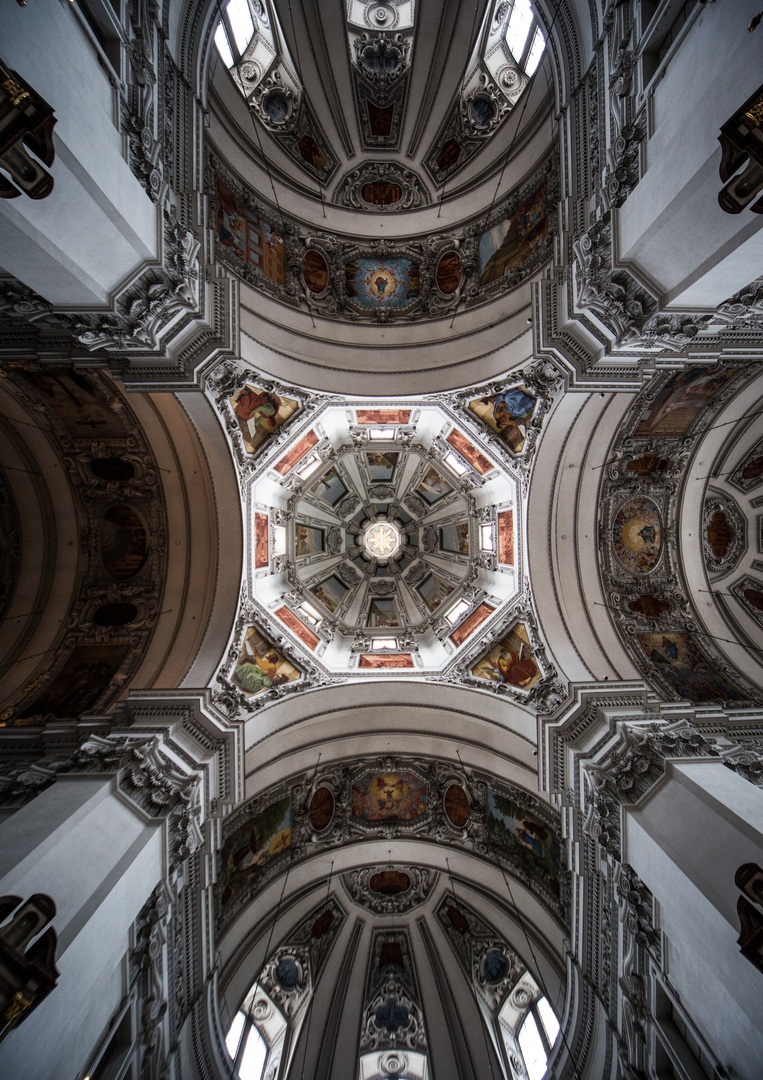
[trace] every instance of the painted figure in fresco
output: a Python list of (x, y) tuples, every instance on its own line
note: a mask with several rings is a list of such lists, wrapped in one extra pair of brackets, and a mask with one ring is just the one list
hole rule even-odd
[(519, 841), (540, 859), (544, 858), (545, 850), (550, 833), (546, 827), (528, 818), (524, 818), (515, 822), (512, 830)]
[(223, 868), (228, 880), (222, 895), (222, 904), (226, 903), (246, 882), (250, 880), (268, 860), (291, 846), (291, 805), (289, 797), (270, 805), (248, 825), (237, 831), (226, 844), (223, 854)]
[(263, 657), (243, 660), (235, 670), (235, 675), (241, 685), (247, 692), (255, 694), (265, 689), (280, 685), (288, 680), (286, 674), (277, 674), (277, 669), (279, 662), (279, 655), (272, 650)]
[(539, 674), (539, 670), (534, 660), (530, 656), (524, 657), (524, 643), (519, 650), (501, 649), (500, 653), (493, 671), (500, 682), (521, 688), (526, 686)]
[(231, 249), (241, 260), (245, 259), (245, 251), (243, 237), (245, 225), (245, 219), (240, 212), (233, 196), (229, 190), (218, 183), (219, 205), (217, 215), (218, 233), (221, 244)]
[(234, 412), (242, 421), (254, 423), (254, 431), (262, 424), (271, 431), (276, 430), (277, 424), (274, 418), (279, 410), (281, 403), (279, 398), (264, 391), (256, 391), (246, 386), (234, 405)]
[(515, 387), (496, 396), (480, 399), (480, 404), (492, 407), (492, 417), (496, 428), (511, 448), (516, 451), (521, 450), (526, 434), (526, 423), (535, 405), (535, 399), (524, 391), (521, 387)]

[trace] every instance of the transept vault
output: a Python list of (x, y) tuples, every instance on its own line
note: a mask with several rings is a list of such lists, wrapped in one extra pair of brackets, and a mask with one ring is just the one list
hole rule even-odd
[(36, 1080), (760, 1080), (763, 1055), (763, 94), (757, 0), (30, 0), (5, 4), (0, 61), (0, 1073)]

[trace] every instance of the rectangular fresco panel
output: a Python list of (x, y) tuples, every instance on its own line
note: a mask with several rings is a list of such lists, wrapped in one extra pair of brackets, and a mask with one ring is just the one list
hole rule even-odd
[(493, 466), (491, 462), (473, 446), (471, 442), (465, 438), (461, 432), (456, 429), (450, 432), (447, 438), (448, 443), (456, 449), (461, 456), (483, 475), (491, 470)]
[(743, 696), (718, 673), (707, 659), (689, 633), (671, 631), (663, 633), (636, 634), (639, 644), (661, 676), (667, 681), (678, 697), (693, 701), (716, 700), (740, 700)]
[(286, 475), (319, 441), (316, 433), (311, 430), (296, 444), (291, 449), (274, 467), (276, 471), (282, 475)]
[(452, 490), (450, 486), (437, 472), (433, 467), (430, 467), (416, 490), (430, 505)]
[(248, 695), (253, 696), (267, 689), (298, 679), (303, 673), (275, 649), (255, 628), (249, 628), (234, 676), (237, 683)]
[(532, 655), (526, 630), (523, 624), (518, 624), (471, 670), (474, 676), (528, 690), (540, 679), (541, 673)]
[(435, 574), (429, 574), (424, 580), (418, 588), (420, 593), (428, 606), (432, 610), (436, 610), (442, 602), (453, 590), (453, 584)]
[(399, 457), (399, 453), (395, 452), (366, 452), (365, 457), (366, 463), (369, 475), (372, 481), (390, 481), (394, 473)]
[(255, 877), (259, 870), (274, 857), (292, 846), (292, 804), (290, 796), (285, 796), (246, 821), (227, 838), (221, 851), (218, 887), (221, 891), (221, 903), (226, 905), (240, 889)]
[(389, 820), (407, 821), (417, 819), (427, 808), (428, 796), (426, 783), (410, 772), (401, 772), (394, 774), (367, 775), (353, 784), (351, 792), (351, 815), (368, 821)]
[(297, 522), (296, 529), (296, 557), (299, 558), (321, 553), (324, 551), (324, 533), (323, 529)]
[(420, 296), (420, 278), (418, 265), (405, 258), (380, 259), (376, 258), (359, 258), (345, 265), (346, 295), (364, 308), (403, 308)]
[(255, 266), (271, 281), (280, 285), (285, 285), (285, 249), (284, 238), (267, 222), (239, 203), (233, 193), (216, 177), (218, 205), (216, 216), (216, 232), (219, 243), (244, 263)]
[(357, 424), (364, 424), (385, 426), (399, 424), (409, 424), (411, 413), (410, 409), (385, 410), (381, 409), (357, 409), (356, 414)]
[(347, 489), (335, 469), (331, 468), (312, 486), (311, 491), (313, 494), (327, 502), (332, 506), (345, 494)]
[(319, 642), (318, 636), (303, 623), (291, 610), (284, 606), (276, 610), (275, 614), (309, 649), (314, 650)]
[(399, 625), (399, 619), (396, 606), (395, 601), (391, 599), (374, 599), (371, 603), (368, 616), (367, 625), (372, 628), (385, 627), (394, 627)]
[(705, 406), (734, 374), (734, 370), (702, 367), (688, 367), (673, 376), (665, 385), (640, 420), (634, 431), (634, 437), (649, 437), (656, 436), (683, 437)]
[(255, 568), (267, 567), (269, 562), (269, 518), (267, 514), (255, 512), (255, 543), (254, 560)]
[(507, 219), (498, 223), (481, 235), (478, 252), (479, 287), (483, 287), (505, 276), (509, 271), (520, 266), (537, 251), (543, 249), (548, 232), (548, 222), (546, 214), (546, 186), (544, 185)]
[(487, 810), (487, 830), (490, 843), (517, 861), (533, 877), (545, 883), (555, 895), (559, 895), (560, 846), (559, 841), (553, 830), (528, 809), (519, 806), (508, 798), (493, 791), (488, 791)]
[(389, 669), (409, 669), (414, 667), (412, 655), (408, 654), (380, 655), (369, 655), (363, 654), (360, 658), (359, 668), (364, 669), (384, 670)]
[(332, 576), (320, 583), (312, 587), (310, 591), (332, 614), (336, 612), (348, 591), (346, 586), (337, 578)]
[(489, 397), (471, 400), (468, 407), (484, 423), (501, 437), (514, 453), (519, 453), (523, 449), (526, 437), (527, 426), (537, 400), (520, 386)]
[(461, 522), (442, 527), (440, 530), (440, 543), (443, 550), (449, 552), (468, 555), (469, 551), (469, 527), (468, 522)]
[(509, 510), (498, 513), (498, 557), (500, 563), (508, 565), (514, 565), (514, 540), (513, 511)]
[(482, 603), (451, 635), (451, 640), (456, 647), (460, 647), (495, 610), (492, 606)]
[(247, 385), (229, 400), (243, 435), (246, 448), (249, 453), (255, 453), (284, 422), (298, 410), (298, 402), (263, 390), (257, 387)]

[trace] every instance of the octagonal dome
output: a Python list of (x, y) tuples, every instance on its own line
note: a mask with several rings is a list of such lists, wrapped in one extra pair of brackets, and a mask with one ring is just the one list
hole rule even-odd
[[(360, 401), (338, 404), (328, 399), (302, 423), (296, 422), (246, 480), (249, 526), (249, 572), (246, 587), (254, 620), (274, 642), (287, 643), (295, 665), (281, 666), (283, 658), (254, 627), (241, 665), (255, 664), (261, 652), (271, 678), (293, 679), (302, 655), (309, 666), (331, 676), (369, 676), (396, 668), (402, 676), (447, 670), (461, 652), (497, 628), (519, 591), (520, 557), (514, 538), (520, 512), (517, 479), (504, 453), (489, 457), (476, 447), (463, 421), (444, 403)], [(258, 688), (244, 686), (249, 669), (244, 666), (237, 681), (252, 693)]]

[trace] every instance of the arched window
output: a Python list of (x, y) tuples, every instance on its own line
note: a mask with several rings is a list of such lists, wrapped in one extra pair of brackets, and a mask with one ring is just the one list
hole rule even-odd
[(214, 38), (216, 46), (221, 57), (228, 68), (234, 67), (242, 58), (255, 32), (254, 22), (248, 0), (230, 0), (223, 12), (222, 20), (218, 25)]
[(226, 1037), (226, 1046), (233, 1063), (233, 1075), (241, 1080), (261, 1080), (268, 1062), (280, 1059), (287, 1027), (286, 1020), (271, 998), (259, 985), (255, 984), (247, 995), (229, 1027)]
[(539, 65), (546, 43), (545, 36), (532, 10), (530, 0), (515, 0), (507, 25), (505, 37), (509, 49), (517, 64), (528, 77), (533, 75)]
[[(509, 1080), (525, 1075), (531, 1080), (541, 1080), (545, 1076), (551, 1051), (559, 1034), (560, 1026), (555, 1013), (547, 998), (543, 996), (532, 978), (527, 973), (522, 981), (526, 995), (536, 994), (522, 1012), (517, 1012), (516, 997), (507, 999), (499, 1014), (499, 1024), (510, 1065)], [(524, 1072), (517, 1067), (517, 1055), (521, 1056)]]

